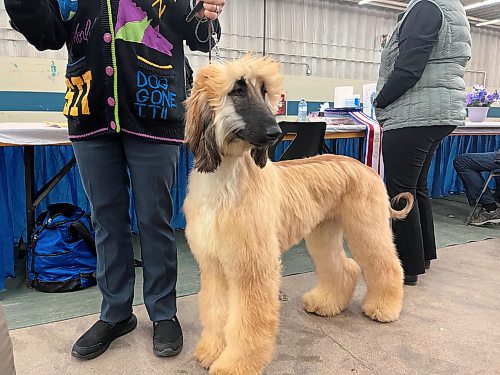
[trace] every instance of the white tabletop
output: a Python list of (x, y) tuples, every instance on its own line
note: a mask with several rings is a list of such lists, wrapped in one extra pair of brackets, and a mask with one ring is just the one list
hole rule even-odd
[(492, 120), (481, 122), (476, 122), (466, 121), (466, 122), (465, 126), (472, 127), (495, 127), (500, 128), (500, 118), (499, 121), (490, 121)]
[(366, 130), (366, 126), (361, 124), (356, 124), (354, 125), (327, 125), (326, 132), (330, 133), (354, 132), (364, 131)]
[[(475, 123), (467, 121), (465, 125), (458, 127), (453, 131), (452, 135), (500, 135), (500, 121), (487, 121), (480, 123)], [(367, 128), (365, 126), (360, 124), (346, 125), (327, 125), (326, 133), (351, 132), (363, 131)]]
[(0, 123), (0, 146), (22, 146), (31, 145), (35, 146), (46, 145), (55, 145), (70, 144), (67, 126), (61, 124), (51, 123)]
[(479, 123), (474, 123), (467, 120), (465, 126), (461, 126), (456, 128), (452, 134), (453, 135), (500, 135), (500, 121), (487, 121)]
[[(54, 123), (0, 123), (0, 146), (51, 145), (69, 145), (68, 130), (64, 124)], [(500, 135), (500, 122), (494, 121), (487, 121), (482, 123), (473, 123), (467, 122), (465, 126), (457, 128), (451, 135)], [(365, 130), (365, 125), (354, 124), (352, 125), (327, 125), (327, 133), (357, 132), (361, 132)]]
[[(70, 144), (67, 127), (62, 124), (50, 123), (0, 123), (0, 146), (19, 146), (32, 145), (36, 146), (45, 145), (51, 145)], [(365, 125), (330, 125), (326, 127), (328, 133), (356, 132), (365, 131)]]

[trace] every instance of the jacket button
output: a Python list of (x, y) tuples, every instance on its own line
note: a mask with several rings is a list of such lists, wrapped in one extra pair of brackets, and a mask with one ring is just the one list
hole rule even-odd
[(110, 33), (106, 33), (103, 35), (103, 39), (105, 43), (110, 43), (112, 40), (112, 35)]
[(115, 106), (115, 102), (114, 98), (110, 97), (107, 100), (107, 102), (110, 107), (114, 107)]
[(107, 66), (105, 70), (107, 76), (112, 76), (114, 74), (114, 70), (112, 66)]
[(116, 123), (113, 121), (111, 121), (110, 124), (111, 129), (114, 131), (116, 130)]

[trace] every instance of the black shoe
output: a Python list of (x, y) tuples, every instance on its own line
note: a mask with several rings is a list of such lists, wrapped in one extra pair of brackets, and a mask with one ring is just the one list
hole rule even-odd
[(155, 322), (153, 326), (154, 330), (153, 341), (153, 350), (156, 355), (160, 357), (171, 357), (177, 355), (182, 351), (183, 345), (183, 336), (181, 327), (178, 320), (175, 316), (174, 319)]
[(405, 275), (404, 280), (404, 285), (413, 286), (415, 286), (417, 283), (418, 279), (418, 275)]
[(430, 269), (431, 265), (431, 260), (425, 260), (424, 266), (425, 264), (425, 269)]
[(133, 313), (130, 318), (120, 323), (112, 324), (100, 320), (95, 323), (86, 333), (82, 335), (74, 345), (72, 349), (72, 356), (81, 359), (91, 360), (97, 357), (104, 353), (115, 339), (128, 333), (135, 329), (137, 325), (137, 319)]

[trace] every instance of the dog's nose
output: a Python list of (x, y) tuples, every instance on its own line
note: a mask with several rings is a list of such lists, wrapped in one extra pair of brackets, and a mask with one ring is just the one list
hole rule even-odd
[(280, 135), (281, 137), (282, 132), (279, 126), (274, 126), (270, 128), (268, 128), (266, 134), (268, 139), (273, 140), (277, 139)]

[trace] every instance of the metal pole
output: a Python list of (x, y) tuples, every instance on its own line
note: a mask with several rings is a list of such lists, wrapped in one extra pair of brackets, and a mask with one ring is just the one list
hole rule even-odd
[(35, 197), (34, 164), (34, 146), (24, 146), (24, 161), (25, 181), (25, 185), (26, 213), (27, 243), (30, 243), (31, 239), (31, 235), (34, 228), (35, 220), (35, 211), (36, 209), (33, 204)]
[(267, 26), (267, 0), (263, 0), (263, 44), (263, 56), (267, 55), (266, 54), (266, 50)]

